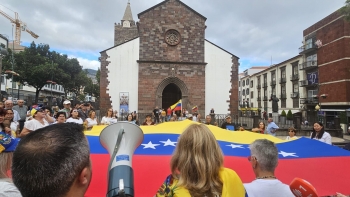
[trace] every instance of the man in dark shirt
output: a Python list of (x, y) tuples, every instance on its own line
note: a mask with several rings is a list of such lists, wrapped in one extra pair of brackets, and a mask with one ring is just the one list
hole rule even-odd
[(226, 119), (226, 122), (223, 123), (221, 127), (223, 129), (229, 130), (233, 131), (238, 129), (236, 125), (234, 124), (236, 123), (232, 123), (231, 116), (229, 115), (227, 115), (225, 119)]
[(159, 123), (159, 112), (160, 114), (159, 109), (157, 105), (156, 108), (153, 110), (154, 120), (155, 123)]
[(205, 120), (205, 124), (208, 125), (212, 125), (217, 126), (217, 122), (214, 122), (212, 123), (211, 115), (207, 115)]
[(89, 118), (88, 113), (89, 115), (89, 109), (88, 111), (89, 104), (87, 103), (83, 103), (85, 104), (81, 105), (81, 109), (78, 110), (79, 116), (84, 122), (87, 118)]

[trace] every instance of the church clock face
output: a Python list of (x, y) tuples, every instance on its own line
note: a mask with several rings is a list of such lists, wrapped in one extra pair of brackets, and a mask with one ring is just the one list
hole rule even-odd
[(176, 30), (172, 29), (170, 30), (168, 30), (165, 34), (165, 42), (170, 45), (173, 46), (174, 46), (180, 43), (181, 39), (180, 33)]
[(123, 27), (130, 27), (130, 22), (128, 21), (124, 21), (123, 23)]

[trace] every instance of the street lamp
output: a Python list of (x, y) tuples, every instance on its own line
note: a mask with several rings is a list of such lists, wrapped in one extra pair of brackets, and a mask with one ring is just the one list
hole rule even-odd
[(53, 96), (52, 91), (52, 86), (56, 84), (57, 83), (51, 80), (47, 80), (47, 83), (50, 84), (51, 88), (51, 93), (50, 106), (52, 103)]
[(13, 96), (13, 77), (16, 76), (20, 76), (20, 75), (12, 70), (6, 70), (5, 73), (7, 74), (11, 74), (12, 76), (12, 85), (11, 92), (12, 90), (11, 96)]
[(2, 71), (2, 61), (3, 57), (7, 55), (8, 53), (8, 51), (4, 48), (0, 46), (0, 95), (2, 98), (1, 89), (1, 85), (2, 73), (1, 75)]
[(17, 100), (21, 99), (19, 98), (20, 88), (21, 83), (19, 82), (17, 82), (18, 87), (18, 91)]

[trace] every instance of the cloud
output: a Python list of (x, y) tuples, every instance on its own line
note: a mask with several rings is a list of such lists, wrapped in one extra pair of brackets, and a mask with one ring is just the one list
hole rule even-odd
[[(303, 30), (335, 11), (345, 4), (345, 0), (294, 0), (290, 1), (272, 0), (263, 1), (259, 0), (220, 0), (216, 1), (208, 0), (183, 0), (183, 2), (207, 18), (206, 38), (216, 44), (241, 58), (241, 68), (263, 62), (270, 63), (272, 55), (273, 64), (281, 62), (297, 55), (303, 36)], [(114, 42), (114, 22), (119, 23), (123, 16), (128, 0), (101, 0), (97, 1), (75, 0), (48, 1), (42, 0), (21, 0), (20, 2), (11, 0), (2, 0), (0, 9), (14, 17), (14, 11), (19, 13), (20, 19), (27, 23), (28, 28), (40, 36), (36, 41), (27, 33), (22, 31), (22, 42), (47, 43), (52, 48), (63, 51), (86, 60), (91, 59), (91, 63), (83, 62), (90, 66), (95, 66), (99, 52), (113, 46)], [(134, 20), (138, 21), (137, 14), (161, 2), (161, 0), (131, 0), (131, 4)], [(12, 40), (12, 25), (6, 17), (0, 16), (0, 33), (9, 35)]]
[(84, 68), (82, 69), (92, 69), (97, 70), (100, 66), (100, 62), (96, 60), (91, 60), (84, 58), (72, 56), (67, 56), (70, 58), (75, 58), (79, 61), (80, 65)]

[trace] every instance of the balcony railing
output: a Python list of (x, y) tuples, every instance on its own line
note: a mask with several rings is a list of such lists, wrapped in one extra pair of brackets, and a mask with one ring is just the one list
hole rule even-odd
[(275, 86), (276, 85), (276, 81), (271, 81), (270, 84), (270, 86)]
[(259, 84), (256, 86), (258, 90), (259, 89), (261, 88), (261, 84)]
[(317, 60), (312, 60), (314, 61), (307, 61), (300, 64), (299, 65), (299, 70), (304, 70), (309, 69), (316, 68), (318, 67)]
[(267, 101), (268, 100), (267, 96), (264, 96), (263, 99), (263, 101)]
[(299, 74), (295, 74), (291, 75), (290, 81), (291, 80), (292, 81), (299, 80)]
[(313, 43), (309, 43), (304, 45), (299, 48), (299, 54), (303, 54), (313, 51), (317, 49), (317, 45)]
[(281, 93), (280, 98), (281, 99), (286, 99), (287, 98), (286, 93)]
[(267, 82), (264, 82), (262, 86), (263, 88), (267, 87)]
[(261, 101), (261, 96), (258, 96), (257, 99), (257, 101)]
[(291, 94), (291, 98), (297, 98), (299, 96), (299, 92), (292, 92)]
[(300, 104), (308, 104), (315, 105), (319, 103), (318, 98), (301, 98), (300, 100)]
[(280, 78), (279, 81), (280, 84), (285, 83), (286, 83), (286, 78), (284, 77), (285, 78)]

